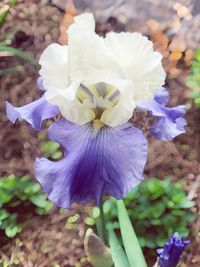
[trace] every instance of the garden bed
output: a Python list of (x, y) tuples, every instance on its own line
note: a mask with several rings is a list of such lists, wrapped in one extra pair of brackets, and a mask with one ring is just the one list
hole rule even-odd
[[(99, 21), (97, 31), (103, 34), (108, 30), (117, 30), (126, 29), (146, 32), (155, 41), (155, 45), (165, 56), (164, 63), (168, 73), (167, 86), (170, 92), (171, 98), (170, 105), (185, 104), (191, 107), (187, 113), (186, 118), (188, 122), (187, 133), (168, 143), (160, 142), (150, 138), (149, 157), (145, 172), (146, 178), (156, 177), (162, 180), (164, 176), (171, 176), (174, 182), (182, 178), (186, 181), (186, 190), (188, 194), (197, 204), (192, 208), (194, 213), (198, 213), (200, 202), (199, 192), (200, 154), (200, 111), (194, 107), (192, 100), (188, 96), (189, 90), (186, 86), (187, 77), (190, 72), (190, 62), (184, 59), (187, 49), (181, 51), (182, 55), (178, 60), (171, 60), (166, 47), (162, 47), (160, 41), (167, 37), (171, 43), (173, 38), (169, 34), (169, 25), (165, 23), (165, 28), (157, 29), (157, 36), (154, 28), (147, 26), (147, 22), (142, 21), (141, 15), (137, 24), (124, 24), (116, 17), (108, 18), (104, 21)], [(75, 205), (71, 212), (64, 211), (54, 208), (49, 214), (42, 217), (29, 214), (22, 219), (25, 230), (12, 240), (1, 237), (0, 257), (9, 263), (7, 266), (40, 266), (46, 266), (50, 267), (65, 266), (90, 266), (86, 261), (83, 245), (83, 240), (86, 227), (84, 220), (86, 216), (85, 208)], [(39, 136), (24, 123), (12, 125), (5, 116), (5, 100), (19, 106), (38, 98), (39, 94), (36, 83), (38, 69), (26, 63), (24, 66), (27, 71), (1, 77), (1, 115), (0, 126), (1, 130), (0, 137), (1, 141), (0, 172), (1, 177), (13, 174), (20, 176), (26, 174), (33, 175), (33, 163), (35, 156), (42, 156), (41, 143), (46, 138), (46, 129)], [(2, 28), (2, 36), (12, 32), (19, 28), (20, 30), (11, 44), (26, 51), (38, 59), (41, 53), (47, 45), (58, 40), (60, 34), (59, 27), (63, 20), (64, 13), (56, 7), (51, 5), (40, 5), (39, 1), (20, 1), (9, 14), (7, 23)], [(200, 242), (198, 235), (200, 227), (200, 219), (191, 225), (191, 237), (192, 243), (188, 248), (181, 267), (200, 266), (199, 246)], [(4, 61), (0, 62), (0, 66), (5, 67), (22, 61), (7, 56)], [(68, 218), (76, 214), (81, 214), (74, 224), (67, 223)], [(191, 47), (188, 41), (188, 45), (188, 51)]]

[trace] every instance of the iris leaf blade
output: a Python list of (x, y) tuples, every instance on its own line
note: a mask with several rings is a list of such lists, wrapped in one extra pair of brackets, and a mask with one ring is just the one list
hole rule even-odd
[(109, 241), (110, 247), (114, 264), (115, 267), (130, 267), (127, 257), (122, 247), (121, 246), (119, 241), (113, 229), (111, 227), (108, 229)]
[[(38, 61), (33, 58), (26, 53), (18, 49), (4, 45), (0, 44), (0, 56), (4, 56), (4, 55), (9, 56), (16, 56), (33, 65), (37, 67), (39, 67), (39, 65)], [(2, 51), (2, 55), (1, 54)]]
[(147, 265), (143, 254), (137, 238), (133, 228), (129, 217), (127, 211), (123, 202), (123, 200), (118, 200), (117, 203), (118, 216), (123, 243), (127, 256), (130, 266), (131, 267), (147, 267)]

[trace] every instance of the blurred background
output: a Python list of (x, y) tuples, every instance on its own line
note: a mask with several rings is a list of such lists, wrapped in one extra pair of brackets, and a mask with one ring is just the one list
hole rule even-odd
[[(37, 99), (40, 94), (36, 83), (39, 69), (38, 60), (43, 50), (54, 41), (64, 45), (67, 41), (66, 30), (73, 21), (73, 17), (82, 12), (89, 11), (94, 13), (97, 22), (96, 29), (97, 33), (104, 36), (108, 31), (137, 31), (143, 33), (153, 41), (155, 49), (163, 54), (163, 62), (167, 75), (166, 86), (171, 96), (170, 105), (185, 104), (188, 110), (186, 117), (188, 124), (186, 133), (167, 143), (155, 140), (149, 136), (149, 154), (145, 172), (146, 181), (139, 187), (129, 194), (125, 201), (128, 210), (143, 249), (150, 266), (156, 260), (155, 248), (163, 245), (169, 236), (175, 231), (187, 236), (192, 240), (182, 260), (181, 267), (200, 267), (200, 255), (199, 251), (200, 241), (200, 194), (200, 49), (200, 0), (163, 1), (159, 0), (76, 0), (72, 1), (62, 0), (38, 0), (28, 1), (2, 0), (0, 4), (0, 82), (1, 86), (0, 119), (0, 266), (49, 267), (72, 267), (90, 266), (87, 261), (83, 247), (85, 229), (89, 226), (95, 227), (95, 220), (98, 215), (96, 209), (92, 210), (91, 205), (84, 207), (74, 205), (72, 210), (68, 211), (57, 208), (47, 200), (39, 185), (34, 179), (33, 166), (34, 158), (44, 156), (56, 161), (63, 156), (59, 145), (48, 140), (46, 127), (52, 122), (48, 120), (40, 134), (29, 128), (24, 122), (13, 125), (7, 119), (5, 113), (5, 101), (9, 101), (15, 106), (21, 106)], [(116, 213), (112, 206), (112, 201), (107, 200), (105, 207), (107, 219), (116, 223)]]

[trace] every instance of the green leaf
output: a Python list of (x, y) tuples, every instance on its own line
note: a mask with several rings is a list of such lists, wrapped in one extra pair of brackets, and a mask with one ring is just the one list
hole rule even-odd
[(9, 214), (5, 209), (1, 209), (0, 212), (0, 221), (4, 220), (5, 219), (9, 216)]
[(0, 10), (0, 25), (1, 27), (4, 23), (9, 12), (11, 7), (15, 4), (16, 4), (16, 0), (11, 0), (6, 4), (4, 4), (2, 8)]
[(95, 219), (90, 217), (88, 217), (85, 219), (85, 223), (90, 226), (96, 225), (95, 224)]
[(26, 187), (25, 189), (24, 187), (24, 193), (28, 195), (29, 196), (33, 195), (37, 193), (41, 190), (41, 187), (39, 183), (35, 183), (31, 185)]
[(45, 208), (47, 207), (49, 202), (46, 200), (44, 195), (34, 195), (30, 197), (31, 202), (37, 206), (41, 208)]
[(117, 200), (118, 217), (120, 225), (120, 229), (124, 246), (127, 256), (129, 261), (130, 267), (147, 267), (142, 251), (135, 233), (126, 209), (122, 200)]
[(20, 65), (18, 65), (13, 67), (12, 67), (1, 70), (0, 71), (0, 76), (4, 76), (10, 74), (17, 73), (15, 72), (20, 72), (24, 71), (24, 67)]
[(17, 225), (13, 225), (15, 226), (8, 226), (5, 231), (5, 232), (8, 237), (12, 237), (16, 236), (16, 234), (22, 229)]
[(96, 208), (93, 208), (92, 213), (92, 218), (96, 219), (97, 218), (100, 216), (100, 211), (98, 207), (94, 207)]
[(109, 238), (109, 242), (111, 250), (112, 256), (114, 263), (115, 267), (130, 267), (127, 257), (123, 249), (120, 244), (120, 243), (112, 227), (108, 227)]
[(45, 156), (48, 157), (52, 157), (54, 159), (58, 159), (62, 156), (62, 152), (60, 150), (59, 152), (60, 145), (57, 143), (52, 141), (48, 141), (48, 142), (43, 143), (41, 149), (42, 147), (43, 152), (45, 152)]
[(194, 206), (194, 202), (186, 198), (184, 199), (176, 205), (176, 207), (181, 208), (187, 209), (188, 208), (192, 208)]
[(11, 47), (0, 44), (0, 52), (7, 52), (8, 56), (16, 56), (33, 65), (37, 67), (39, 67), (38, 61), (34, 59), (26, 53), (18, 49)]
[(10, 8), (9, 5), (4, 5), (0, 10), (0, 26), (2, 26), (3, 25), (8, 14)]
[(0, 188), (0, 207), (3, 203), (4, 204), (8, 202), (12, 199), (14, 194), (13, 192), (9, 192), (3, 188)]

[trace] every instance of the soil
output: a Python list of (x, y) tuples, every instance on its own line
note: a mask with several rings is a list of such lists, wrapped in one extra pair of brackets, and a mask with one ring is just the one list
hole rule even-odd
[[(193, 35), (197, 32), (188, 26), (184, 28), (186, 18), (178, 16), (173, 9), (172, 16), (178, 18), (181, 24), (180, 31), (171, 33), (174, 29), (170, 23), (162, 22), (159, 28), (159, 16), (150, 21), (151, 16), (140, 13), (136, 22), (137, 11), (134, 15), (134, 20), (124, 21), (116, 8), (115, 12), (102, 17), (97, 12), (97, 32), (103, 35), (108, 31), (135, 30), (145, 33), (154, 41), (155, 48), (163, 53), (164, 57), (163, 63), (168, 74), (167, 81), (167, 86), (171, 96), (170, 105), (185, 104), (189, 107), (186, 117), (188, 123), (186, 133), (167, 143), (158, 141), (148, 136), (149, 146), (148, 160), (145, 171), (146, 178), (157, 177), (161, 179), (165, 176), (171, 176), (174, 181), (185, 178), (187, 195), (197, 203), (192, 212), (198, 214), (200, 206), (200, 196), (199, 191), (200, 175), (200, 111), (194, 107), (192, 100), (187, 96), (190, 90), (186, 85), (186, 80), (191, 68), (192, 55), (187, 61), (186, 57), (189, 53), (193, 54), (191, 49), (196, 48), (197, 41), (191, 41), (192, 37), (184, 42), (184, 50), (180, 46), (174, 48), (177, 36), (182, 36), (188, 32)], [(83, 247), (83, 240), (86, 227), (84, 221), (86, 214), (85, 207), (75, 205), (71, 211), (65, 211), (55, 208), (46, 216), (33, 216), (29, 215), (22, 222), (25, 230), (12, 240), (5, 239), (1, 236), (4, 241), (0, 249), (0, 258), (8, 261), (10, 266), (39, 267), (50, 267), (91, 266), (87, 263)], [(40, 94), (36, 82), (38, 75), (38, 69), (13, 57), (2, 57), (0, 63), (0, 69), (22, 63), (26, 71), (8, 75), (1, 78), (0, 127), (0, 152), (0, 176), (3, 177), (11, 174), (20, 175), (29, 174), (34, 177), (33, 170), (34, 158), (42, 155), (40, 144), (41, 140), (33, 129), (28, 128), (25, 122), (12, 125), (5, 116), (5, 100), (16, 106), (21, 106), (38, 98)], [(23, 49), (35, 58), (38, 59), (42, 51), (52, 42), (57, 42), (60, 36), (60, 25), (67, 21), (62, 19), (65, 14), (58, 6), (47, 5), (45, 1), (35, 1), (19, 1), (12, 9), (5, 24), (1, 29), (1, 41), (5, 35), (17, 33), (11, 43), (12, 46)], [(200, 258), (199, 251), (200, 241), (198, 235), (200, 227), (199, 217), (191, 226), (191, 237), (192, 243), (188, 248), (180, 267), (200, 266)], [(75, 214), (81, 214), (75, 226), (66, 223), (68, 218)], [(179, 1), (181, 5), (187, 4), (190, 11), (194, 9), (190, 1)], [(195, 14), (191, 13), (190, 24), (197, 20), (198, 14), (197, 9)], [(166, 21), (172, 21), (169, 12), (172, 7), (167, 5), (168, 11)], [(44, 129), (41, 134), (45, 139), (47, 130)], [(142, 3), (146, 9), (147, 1), (136, 1)], [(175, 56), (178, 49), (179, 55), (177, 60)], [(164, 9), (163, 5), (158, 7)], [(172, 1), (164, 1), (171, 3)]]

